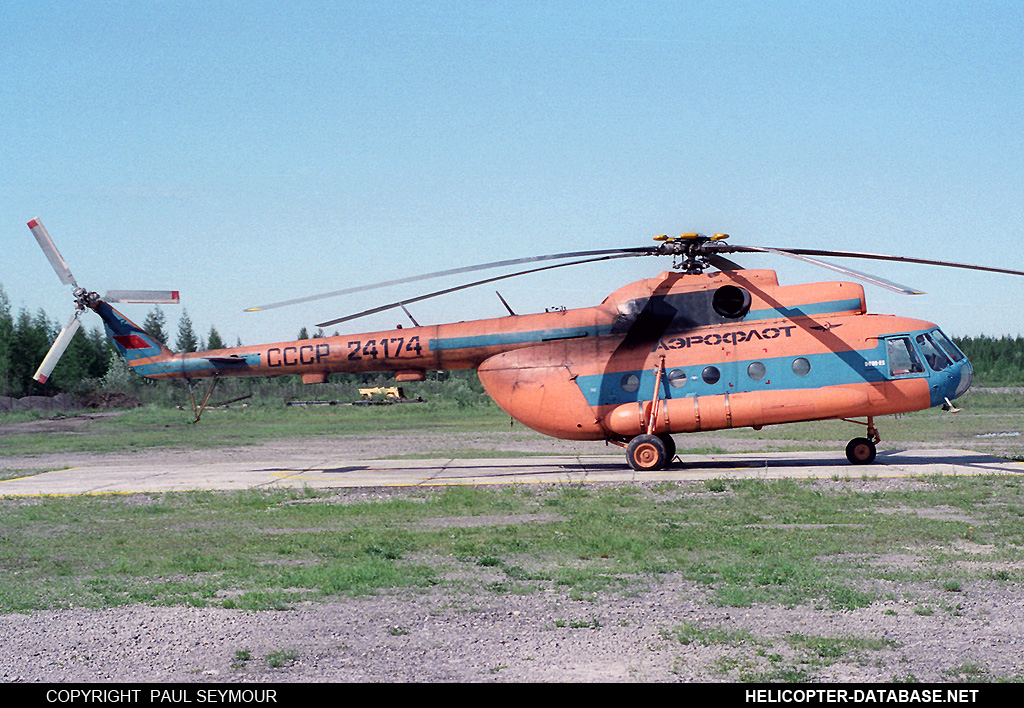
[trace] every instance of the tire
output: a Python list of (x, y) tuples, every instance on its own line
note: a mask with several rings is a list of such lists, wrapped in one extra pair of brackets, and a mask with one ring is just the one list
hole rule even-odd
[(871, 464), (875, 459), (877, 451), (875, 444), (866, 438), (855, 438), (848, 443), (846, 450), (846, 455), (849, 461), (855, 465), (862, 465)]
[(660, 434), (658, 436), (664, 444), (666, 451), (666, 459), (665, 466), (668, 466), (672, 464), (676, 455), (677, 447), (674, 438), (668, 434)]
[(658, 436), (644, 434), (633, 438), (628, 445), (626, 452), (628, 462), (631, 468), (638, 471), (656, 471), (662, 469), (666, 464), (668, 460), (665, 444)]

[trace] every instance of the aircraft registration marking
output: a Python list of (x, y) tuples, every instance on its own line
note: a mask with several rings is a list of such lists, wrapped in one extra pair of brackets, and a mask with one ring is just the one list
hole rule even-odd
[(399, 337), (362, 340), (348, 340), (347, 345), (349, 352), (347, 359), (352, 360), (360, 360), (365, 357), (373, 359), (382, 358), (413, 358), (421, 356), (422, 348), (419, 336), (412, 336), (407, 342), (404, 337)]
[(297, 347), (291, 346), (281, 348), (277, 347), (268, 349), (266, 358), (267, 366), (272, 367), (307, 365), (319, 363), (323, 359), (329, 356), (330, 352), (329, 344), (323, 343), (315, 345), (305, 345)]

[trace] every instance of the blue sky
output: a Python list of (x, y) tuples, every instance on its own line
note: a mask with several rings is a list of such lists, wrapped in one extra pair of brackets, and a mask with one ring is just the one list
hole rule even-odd
[[(69, 289), (59, 283), (24, 224), (38, 215), (82, 284), (90, 289), (177, 288), (200, 336), (214, 324), (227, 342), (290, 340), (304, 326), (457, 282), (445, 280), (246, 315), (249, 306), (472, 263), (563, 251), (648, 245), (657, 233), (728, 232), (736, 244), (856, 250), (1024, 268), (1024, 5), (1018, 2), (141, 2), (12, 2), (0, 14), (0, 281), (12, 304), (63, 322), (72, 311)], [(929, 319), (955, 335), (1024, 333), (1024, 278), (852, 261), (850, 266), (921, 288), (929, 294), (910, 298), (867, 286), (869, 309)], [(415, 305), (411, 309), (421, 324), (502, 315), (495, 286), (519, 313), (596, 304), (618, 286), (668, 269), (670, 263), (644, 258), (533, 275)], [(834, 279), (833, 273), (772, 256), (746, 256), (744, 265), (777, 269), (782, 283)], [(392, 327), (406, 318), (393, 312), (338, 326), (343, 333)], [(148, 307), (124, 306), (125, 314), (141, 322)], [(166, 305), (167, 322), (174, 328), (182, 310)]]

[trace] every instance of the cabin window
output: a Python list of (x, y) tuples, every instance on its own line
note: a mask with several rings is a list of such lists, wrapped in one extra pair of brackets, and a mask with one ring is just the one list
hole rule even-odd
[(639, 389), (640, 379), (636, 374), (631, 373), (622, 377), (621, 384), (622, 389), (628, 393), (634, 393)]
[(707, 366), (702, 373), (702, 378), (705, 383), (710, 384), (715, 384), (720, 380), (721, 376), (719, 369), (713, 366)]
[(757, 381), (764, 379), (766, 375), (766, 366), (761, 362), (752, 362), (747, 368), (747, 373), (750, 379)]
[(811, 369), (811, 363), (805, 358), (801, 357), (794, 360), (792, 364), (792, 369), (795, 375), (803, 377), (808, 375)]
[(896, 377), (923, 373), (924, 369), (908, 337), (900, 337), (887, 340), (887, 353), (890, 371), (890, 375)]
[(951, 361), (936, 344), (932, 337), (927, 334), (920, 334), (916, 339), (919, 348), (930, 368), (937, 372), (941, 371), (951, 365)]
[(681, 369), (673, 369), (667, 373), (667, 379), (670, 386), (674, 388), (678, 388), (684, 386), (687, 380), (686, 372)]

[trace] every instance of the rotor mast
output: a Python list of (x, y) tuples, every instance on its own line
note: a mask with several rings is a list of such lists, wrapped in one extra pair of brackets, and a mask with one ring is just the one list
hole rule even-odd
[(714, 265), (708, 261), (710, 255), (706, 248), (707, 244), (724, 240), (728, 238), (727, 234), (717, 233), (712, 236), (696, 233), (684, 233), (677, 237), (670, 237), (666, 235), (660, 235), (653, 238), (661, 244), (653, 255), (673, 255), (673, 268), (687, 274), (699, 274)]

